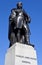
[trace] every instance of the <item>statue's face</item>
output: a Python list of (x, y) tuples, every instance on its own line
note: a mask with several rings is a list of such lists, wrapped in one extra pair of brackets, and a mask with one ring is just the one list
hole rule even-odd
[(22, 3), (20, 2), (18, 3), (17, 4), (17, 8), (21, 9), (22, 7)]

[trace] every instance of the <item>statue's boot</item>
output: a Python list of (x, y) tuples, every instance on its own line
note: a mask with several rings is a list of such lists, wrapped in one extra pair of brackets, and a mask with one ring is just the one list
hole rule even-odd
[(24, 42), (26, 44), (30, 44), (30, 40), (29, 35), (26, 34), (24, 37), (25, 37)]

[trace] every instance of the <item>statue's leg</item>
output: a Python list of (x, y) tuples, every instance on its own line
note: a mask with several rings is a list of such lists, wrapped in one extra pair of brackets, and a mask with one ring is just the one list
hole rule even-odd
[(29, 44), (30, 42), (30, 34), (29, 27), (27, 27), (24, 23), (22, 30), (23, 28), (23, 34), (24, 32), (23, 36), (24, 34), (24, 42), (25, 44)]
[(10, 46), (12, 46), (16, 41), (15, 33), (13, 32), (12, 31), (10, 38)]
[(26, 30), (25, 35), (24, 34), (26, 44), (30, 44), (30, 35), (28, 31), (29, 30)]
[(24, 45), (24, 35), (22, 35), (22, 42)]
[(20, 42), (23, 43), (24, 43), (24, 31), (21, 27), (20, 34)]
[(17, 37), (17, 42), (20, 42), (20, 30), (18, 28)]

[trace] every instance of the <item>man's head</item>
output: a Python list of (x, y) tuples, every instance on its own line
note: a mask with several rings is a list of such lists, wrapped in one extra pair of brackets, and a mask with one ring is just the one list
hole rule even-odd
[(17, 5), (17, 7), (18, 9), (22, 9), (22, 2), (18, 2)]

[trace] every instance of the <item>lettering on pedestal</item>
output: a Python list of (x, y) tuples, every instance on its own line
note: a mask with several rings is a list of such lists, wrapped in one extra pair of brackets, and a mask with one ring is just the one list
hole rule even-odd
[[(21, 58), (22, 59), (22, 63), (28, 63), (28, 64), (31, 64), (30, 60), (33, 60), (36, 61), (36, 58), (28, 57), (27, 56), (22, 56), (22, 55), (16, 55), (16, 57)], [(23, 59), (27, 59), (27, 60), (23, 60)], [(28, 61), (29, 60), (29, 61)]]
[(27, 63), (32, 64), (28, 61), (22, 61), (22, 63)]

